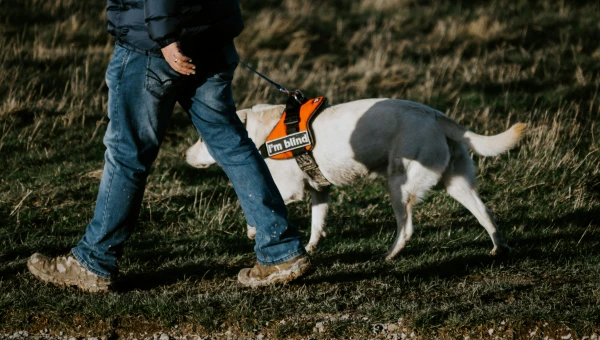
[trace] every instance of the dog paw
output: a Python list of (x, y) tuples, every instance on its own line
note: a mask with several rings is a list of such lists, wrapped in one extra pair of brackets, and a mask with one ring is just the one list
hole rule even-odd
[(256, 228), (248, 225), (247, 228), (247, 237), (252, 240), (255, 239), (256, 233)]
[(390, 261), (394, 259), (396, 255), (389, 252), (384, 253), (373, 255), (373, 259), (375, 260), (382, 261), (386, 261), (384, 262)]
[(493, 256), (498, 256), (505, 255), (509, 253), (511, 249), (508, 245), (504, 244), (501, 245), (497, 246), (496, 246), (491, 250), (490, 255)]
[(305, 248), (308, 253), (316, 253), (318, 248), (316, 244), (311, 244), (309, 243)]

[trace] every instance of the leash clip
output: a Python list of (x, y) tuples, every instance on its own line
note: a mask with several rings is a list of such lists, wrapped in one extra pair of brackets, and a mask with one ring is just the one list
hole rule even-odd
[(302, 92), (299, 90), (290, 91), (283, 87), (282, 86), (279, 90), (284, 93), (288, 95), (289, 97), (293, 97), (299, 104), (303, 104), (306, 101), (304, 96)]
[(305, 104), (303, 103), (307, 101), (306, 100), (303, 94), (300, 90), (296, 90), (290, 93), (288, 93), (288, 95), (293, 97), (299, 104)]

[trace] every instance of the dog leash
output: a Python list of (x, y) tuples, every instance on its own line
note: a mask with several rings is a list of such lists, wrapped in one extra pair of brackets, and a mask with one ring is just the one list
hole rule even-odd
[(253, 68), (248, 65), (242, 61), (239, 61), (240, 65), (241, 64), (268, 82), (276, 88), (281, 92), (286, 94), (290, 97), (293, 97), (297, 102), (301, 104), (304, 103), (305, 99), (303, 93), (299, 90), (297, 90), (291, 91), (279, 84), (273, 81)]

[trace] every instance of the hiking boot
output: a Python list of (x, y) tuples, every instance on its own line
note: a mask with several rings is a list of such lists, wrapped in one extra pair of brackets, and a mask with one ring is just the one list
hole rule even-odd
[(284, 284), (296, 279), (305, 273), (310, 268), (310, 261), (307, 255), (302, 255), (283, 263), (269, 266), (264, 266), (260, 264), (256, 264), (253, 268), (245, 268), (240, 271), (238, 275), (238, 280), (242, 285), (253, 287), (266, 286), (280, 283)]
[(79, 261), (71, 254), (54, 258), (50, 258), (39, 253), (35, 253), (28, 259), (27, 264), (28, 269), (34, 276), (43, 281), (52, 283), (59, 286), (76, 286), (85, 291), (92, 292), (105, 292), (109, 290), (111, 284), (111, 280), (102, 278), (93, 273), (81, 265)]

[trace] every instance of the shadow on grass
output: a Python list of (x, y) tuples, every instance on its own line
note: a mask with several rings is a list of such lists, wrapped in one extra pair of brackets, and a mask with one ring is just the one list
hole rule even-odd
[(191, 280), (195, 281), (210, 280), (229, 277), (236, 277), (240, 269), (244, 267), (243, 265), (226, 266), (216, 263), (212, 264), (208, 263), (198, 263), (196, 264), (190, 264), (174, 268), (169, 268), (152, 272), (138, 273), (139, 272), (124, 275), (120, 277), (115, 290), (121, 292), (126, 292), (134, 290), (143, 290), (141, 291), (151, 290), (163, 286), (171, 285), (184, 280)]
[[(510, 242), (513, 249), (510, 254), (495, 256), (484, 254), (460, 255), (429, 265), (418, 265), (399, 270), (394, 268), (398, 261), (406, 261), (411, 257), (418, 257), (426, 251), (427, 244), (420, 243), (415, 246), (410, 246), (402, 251), (397, 258), (388, 263), (382, 262), (377, 265), (379, 272), (374, 274), (371, 265), (362, 270), (353, 270), (347, 273), (339, 273), (327, 274), (307, 278), (302, 282), (309, 283), (323, 283), (354, 282), (373, 278), (373, 276), (391, 276), (402, 281), (408, 275), (425, 280), (460, 278), (488, 269), (492, 266), (518, 266), (522, 261), (531, 260), (542, 263), (559, 263), (569, 259), (583, 256), (596, 257), (600, 256), (599, 241), (594, 239), (592, 234), (584, 231), (591, 222), (592, 216), (600, 216), (600, 208), (589, 211), (580, 209), (554, 219), (540, 220), (527, 219), (518, 221), (527, 225), (554, 225), (569, 224), (577, 227), (552, 234), (543, 236), (532, 233), (528, 236), (515, 239)], [(316, 264), (318, 269), (330, 268), (335, 263), (351, 264), (362, 263), (375, 263), (379, 254), (368, 252), (348, 252), (346, 253), (321, 256)], [(443, 246), (445, 253), (458, 253), (466, 247), (481, 247), (489, 245), (489, 239)], [(581, 244), (581, 248), (569, 246), (573, 244)], [(573, 278), (575, 283), (581, 282)], [(558, 248), (562, 242), (562, 247)]]
[[(371, 265), (364, 270), (354, 270), (347, 272), (320, 275), (306, 278), (302, 282), (307, 284), (353, 282), (365, 280), (371, 280), (375, 277), (392, 277), (401, 281), (408, 276), (426, 281), (434, 279), (460, 279), (488, 269), (492, 266), (512, 266), (525, 259), (544, 260), (552, 262), (571, 257), (564, 254), (551, 255), (535, 250), (540, 254), (536, 256), (528, 256), (521, 258), (516, 254), (511, 255), (495, 256), (482, 254), (460, 256), (433, 264), (414, 267), (399, 271), (394, 268), (394, 264), (381, 263), (375, 266), (379, 268), (375, 274)], [(375, 262), (376, 260), (365, 261), (365, 258), (371, 258), (377, 254), (364, 253), (362, 254), (354, 254), (346, 259), (345, 255), (338, 255), (323, 259), (317, 265), (317, 269), (329, 268), (334, 263), (344, 263), (349, 264), (356, 263)], [(410, 252), (405, 252), (399, 256), (406, 255)], [(393, 261), (403, 261), (399, 258)]]
[(573, 225), (585, 228), (589, 225), (594, 222), (597, 224), (600, 223), (600, 207), (596, 207), (590, 210), (579, 209), (555, 217), (551, 215), (543, 219), (536, 218), (536, 219), (527, 218), (525, 219), (517, 217), (509, 218), (505, 219), (505, 225), (523, 224), (529, 226), (541, 225), (550, 226), (552, 225), (557, 226)]

